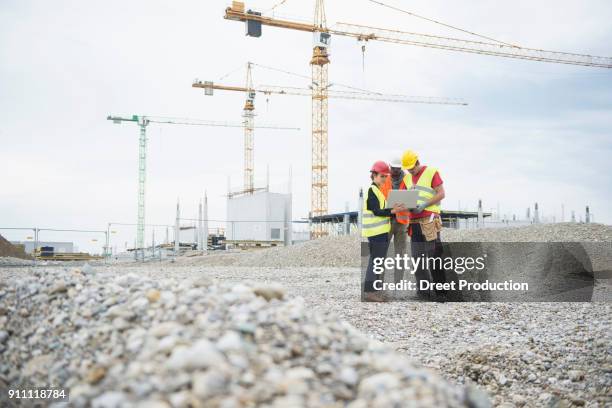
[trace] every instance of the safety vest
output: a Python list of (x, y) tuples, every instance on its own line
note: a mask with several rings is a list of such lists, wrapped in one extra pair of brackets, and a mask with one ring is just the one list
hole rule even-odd
[[(417, 204), (425, 203), (431, 199), (437, 192), (431, 187), (432, 180), (435, 174), (438, 170), (436, 168), (427, 166), (420, 176), (416, 184), (412, 184), (412, 176), (409, 172), (404, 178), (404, 183), (408, 190), (416, 190), (419, 192), (419, 196), (417, 200)], [(439, 203), (427, 206), (424, 210), (434, 213), (440, 214), (441, 210)]]
[(368, 190), (368, 194), (364, 197), (363, 201), (362, 220), (361, 229), (363, 237), (370, 237), (390, 232), (391, 228), (390, 223), (390, 217), (385, 217), (377, 216), (367, 208), (367, 199), (370, 189), (372, 190), (378, 199), (380, 205), (380, 209), (384, 209), (386, 204), (385, 196), (376, 185), (371, 185)]
[(389, 191), (392, 190), (392, 180), (391, 176), (388, 176), (383, 184), (380, 188), (380, 190), (383, 194), (386, 199), (388, 196)]

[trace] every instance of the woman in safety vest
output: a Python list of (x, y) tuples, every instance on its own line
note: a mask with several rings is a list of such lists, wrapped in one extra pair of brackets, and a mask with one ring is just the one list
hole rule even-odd
[(390, 218), (396, 213), (407, 209), (401, 204), (397, 204), (391, 209), (386, 208), (386, 202), (385, 197), (381, 189), (390, 173), (389, 165), (382, 161), (376, 161), (370, 170), (372, 183), (363, 202), (361, 231), (363, 237), (367, 237), (370, 255), (366, 272), (364, 288), (364, 300), (369, 301), (384, 301), (384, 298), (376, 292), (374, 282), (379, 279), (380, 274), (374, 274), (374, 259), (386, 257), (389, 244), (389, 234), (391, 229)]

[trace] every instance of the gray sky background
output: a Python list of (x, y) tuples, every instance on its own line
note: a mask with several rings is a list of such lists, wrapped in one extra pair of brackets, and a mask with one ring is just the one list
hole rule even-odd
[[(133, 124), (115, 125), (105, 119), (108, 114), (142, 114), (239, 121), (244, 100), (243, 94), (217, 92), (212, 98), (190, 87), (193, 79), (216, 80), (250, 61), (309, 76), (312, 35), (264, 26), (262, 38), (245, 38), (243, 24), (222, 19), (226, 1), (33, 1), (3, 0), (0, 9), (0, 227), (36, 226), (41, 227), (103, 229), (107, 222), (136, 222), (138, 127)], [(471, 105), (464, 107), (329, 100), (330, 211), (343, 210), (346, 202), (356, 207), (358, 187), (368, 184), (368, 168), (374, 160), (389, 160), (409, 147), (419, 152), (424, 163), (439, 167), (447, 189), (446, 209), (474, 209), (480, 197), (487, 211), (500, 205), (501, 213), (523, 217), (527, 207), (538, 201), (545, 216), (561, 217), (561, 204), (581, 216), (588, 203), (598, 222), (611, 223), (612, 70), (539, 63), (373, 42), (367, 44), (364, 70), (360, 45), (353, 39), (334, 37), (331, 50), (330, 81), (391, 93), (465, 98)], [(391, 4), (504, 41), (529, 47), (606, 56), (612, 55), (612, 4), (606, 0), (570, 1), (475, 1), (467, 2), (386, 0)], [(173, 223), (176, 200), (180, 197), (186, 218), (196, 216), (198, 198), (208, 190), (211, 219), (224, 219), (228, 175), (236, 188), (242, 183), (242, 129), (232, 128), (151, 126), (148, 131), (147, 223)], [(308, 215), (310, 190), (310, 100), (306, 97), (256, 97), (257, 121), (301, 127), (299, 132), (256, 130), (256, 176), (259, 186), (264, 182), (266, 165), (270, 167), (272, 189), (285, 191), (289, 166), (293, 169), (294, 219)], [(376, 6), (368, 1), (327, 1), (328, 25), (339, 21), (458, 37), (466, 35)], [(306, 87), (307, 79), (255, 68), (254, 83)], [(311, 20), (313, 1), (288, 0), (278, 11), (279, 16)], [(95, 249), (91, 234), (47, 235), (40, 238), (76, 240), (82, 249)], [(244, 69), (227, 76), (221, 83), (243, 85)], [(247, 7), (266, 11), (275, 0), (247, 1)], [(133, 241), (133, 227), (125, 228), (120, 239)], [(0, 231), (3, 235), (17, 239), (27, 236)]]

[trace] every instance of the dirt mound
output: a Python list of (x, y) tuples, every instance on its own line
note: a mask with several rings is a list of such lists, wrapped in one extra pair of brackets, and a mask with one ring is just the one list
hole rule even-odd
[(24, 249), (20, 247), (14, 245), (10, 243), (10, 242), (0, 235), (0, 257), (11, 257), (25, 259), (31, 259), (31, 257), (25, 253)]

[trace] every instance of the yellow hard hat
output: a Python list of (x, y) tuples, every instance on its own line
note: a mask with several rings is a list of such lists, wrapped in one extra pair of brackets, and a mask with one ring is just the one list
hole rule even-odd
[(417, 160), (418, 162), (418, 157), (417, 153), (411, 150), (407, 150), (403, 153), (402, 158), (402, 167), (409, 170), (415, 167)]

